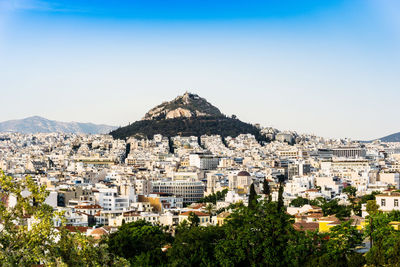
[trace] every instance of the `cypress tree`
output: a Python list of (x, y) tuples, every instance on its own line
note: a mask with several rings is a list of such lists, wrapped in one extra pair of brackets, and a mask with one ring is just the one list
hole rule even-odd
[(252, 183), (250, 187), (250, 193), (248, 201), (248, 205), (249, 209), (254, 209), (257, 203), (257, 194), (255, 190), (254, 183)]
[(270, 189), (268, 180), (265, 178), (264, 177), (263, 186), (263, 194), (267, 196), (267, 200), (270, 202), (271, 200)]
[(169, 151), (171, 154), (174, 154), (174, 145), (172, 140), (171, 137), (168, 137)]
[(284, 205), (283, 196), (283, 192), (284, 190), (283, 185), (284, 179), (284, 175), (279, 175), (278, 178), (279, 182), (279, 186), (278, 201), (277, 208), (279, 213), (281, 211)]

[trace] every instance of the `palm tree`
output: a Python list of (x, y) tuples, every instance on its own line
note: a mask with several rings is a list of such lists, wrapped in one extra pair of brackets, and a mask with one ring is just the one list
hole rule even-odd
[(214, 210), (214, 205), (210, 203), (205, 207), (206, 210), (210, 215), (211, 216)]

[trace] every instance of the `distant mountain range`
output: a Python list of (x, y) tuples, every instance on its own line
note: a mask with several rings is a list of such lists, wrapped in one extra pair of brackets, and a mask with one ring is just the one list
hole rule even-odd
[(383, 142), (400, 142), (400, 132), (398, 133), (393, 134), (377, 139), (380, 140)]
[(256, 139), (260, 141), (266, 141), (266, 137), (260, 133), (260, 129), (251, 124), (246, 123), (241, 121), (234, 116), (228, 117), (221, 113), (219, 109), (209, 103), (206, 99), (202, 98), (196, 94), (186, 92), (184, 95), (177, 97), (171, 101), (163, 103), (155, 107), (145, 114), (143, 119), (127, 126), (112, 131), (111, 134), (114, 138), (124, 139), (128, 137), (133, 136), (140, 138), (146, 137), (151, 138), (156, 134), (161, 134), (168, 137), (177, 136), (191, 136), (212, 135), (220, 135), (224, 137), (229, 136), (235, 137), (241, 134), (251, 134), (255, 135)]
[(30, 133), (48, 133), (52, 132), (73, 133), (96, 134), (104, 134), (108, 133), (117, 128), (117, 127), (106, 125), (98, 125), (90, 123), (68, 122), (62, 122), (51, 120), (46, 119), (38, 116), (34, 116), (19, 120), (11, 120), (3, 122), (0, 122), (0, 132), (18, 132), (27, 134)]

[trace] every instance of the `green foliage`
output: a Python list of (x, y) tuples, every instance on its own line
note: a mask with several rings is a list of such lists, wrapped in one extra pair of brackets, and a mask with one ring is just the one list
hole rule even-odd
[[(13, 178), (9, 176), (5, 176), (1, 171), (0, 176), (1, 199), (10, 199), (14, 198), (17, 200), (16, 205), (12, 207), (6, 207), (4, 202), (0, 200), (0, 217), (3, 228), (0, 232), (0, 263), (3, 265), (24, 265), (35, 264), (42, 261), (54, 261), (54, 255), (47, 253), (51, 248), (52, 240), (57, 236), (53, 225), (53, 215), (52, 208), (45, 204), (44, 201), (48, 195), (44, 186), (39, 187), (30, 177), (25, 177), (19, 182), (15, 182)], [(27, 218), (29, 217), (35, 221), (30, 230), (27, 226)]]
[(221, 140), (223, 144), (227, 149), (228, 147), (228, 145), (224, 136), (221, 136)]
[(310, 205), (315, 206), (321, 207), (325, 202), (326, 204), (326, 200), (322, 197), (318, 197), (312, 200), (310, 200)]
[(160, 226), (155, 226), (143, 220), (140, 220), (135, 222), (123, 224), (118, 231), (110, 235), (108, 241), (109, 251), (118, 256), (125, 258), (130, 261), (132, 265), (147, 266), (152, 266), (159, 265), (165, 262), (166, 260), (165, 254), (162, 252), (161, 248), (165, 245), (171, 242), (171, 237), (165, 233)]
[(271, 192), (268, 180), (265, 178), (264, 177), (263, 184), (263, 194), (266, 195), (267, 198), (270, 202), (271, 200)]
[(221, 191), (217, 191), (217, 192), (206, 196), (202, 198), (197, 202), (199, 203), (213, 203), (215, 205), (217, 201), (225, 199), (226, 194), (228, 193), (228, 189), (225, 189)]
[(342, 192), (346, 193), (351, 204), (351, 209), (356, 215), (360, 216), (362, 215), (361, 206), (362, 203), (358, 200), (360, 199), (356, 199), (357, 188), (352, 186), (348, 186), (342, 190), (344, 191)]
[(400, 211), (398, 210), (394, 210), (385, 214), (388, 216), (388, 217), (390, 221), (400, 221)]
[(208, 214), (212, 215), (214, 212), (215, 211), (214, 206), (214, 205), (210, 203), (205, 207), (205, 211), (206, 210)]
[(352, 186), (348, 186), (344, 188), (343, 191), (343, 192), (347, 194), (350, 199), (350, 197), (354, 197), (356, 196), (357, 188)]
[(278, 206), (276, 202), (261, 201), (252, 209), (242, 206), (233, 212), (230, 218), (223, 226), (226, 237), (218, 242), (216, 249), (216, 256), (218, 261), (221, 266), (299, 266), (307, 260), (308, 256), (312, 255), (313, 251), (313, 239), (305, 237), (304, 233), (295, 231), (292, 226), (292, 218), (286, 212), (278, 211)]
[(254, 208), (257, 204), (257, 192), (256, 194), (254, 183), (252, 183), (250, 187), (250, 192), (248, 200), (248, 205), (249, 209), (254, 209)]
[[(115, 257), (106, 250), (104, 246), (97, 246), (93, 240), (80, 234), (72, 234), (64, 228), (57, 229), (53, 226), (55, 220), (63, 221), (63, 214), (56, 212), (49, 206), (44, 203), (48, 195), (45, 186), (39, 186), (29, 177), (25, 177), (20, 181), (16, 181), (12, 177), (4, 175), (4, 173), (0, 172), (0, 214), (2, 229), (0, 232), (0, 266), (30, 266), (38, 264), (44, 264), (50, 266), (101, 266), (110, 265), (127, 266), (127, 262), (123, 258)], [(6, 206), (4, 200), (17, 199), (15, 206)], [(27, 225), (28, 218), (31, 220), (29, 228)]]
[(124, 159), (126, 159), (128, 156), (130, 152), (131, 148), (131, 144), (129, 143), (127, 143), (126, 146)]
[(172, 137), (168, 137), (169, 152), (169, 153), (174, 154), (175, 148), (174, 149), (174, 144), (171, 138)]
[(367, 203), (366, 208), (366, 212), (367, 210), (368, 214), (372, 215), (376, 214), (379, 210), (379, 206), (377, 205), (375, 200), (368, 200)]
[(379, 191), (375, 191), (370, 194), (362, 196), (360, 201), (362, 204), (367, 203), (368, 200), (373, 200), (377, 199), (374, 197), (378, 194), (380, 194), (380, 192)]
[(359, 202), (355, 202), (353, 203), (352, 201), (352, 209), (355, 215), (360, 216), (362, 216), (362, 204)]
[[(28, 177), (18, 182), (2, 173), (0, 177), (1, 199), (17, 197), (17, 206), (7, 208), (4, 201), (0, 201), (0, 216), (3, 229), (0, 233), (0, 266), (30, 266), (40, 264), (48, 266), (224, 266), (365, 266), (400, 266), (400, 233), (388, 223), (400, 220), (400, 212), (381, 213), (377, 210), (371, 213), (363, 236), (373, 241), (373, 246), (365, 255), (355, 252), (356, 247), (361, 244), (363, 237), (349, 221), (343, 222), (326, 233), (294, 231), (293, 218), (287, 214), (283, 202), (282, 189), (277, 202), (267, 200), (255, 201), (250, 209), (241, 203), (230, 206), (232, 213), (222, 226), (199, 226), (199, 219), (193, 212), (187, 221), (177, 227), (174, 239), (163, 228), (144, 221), (125, 223), (114, 233), (99, 243), (81, 233), (73, 234), (63, 227), (57, 229), (52, 225), (55, 219), (63, 220), (62, 214), (56, 213), (44, 203), (48, 194), (45, 187), (40, 187)], [(314, 201), (322, 207), (325, 215), (347, 213), (350, 208), (338, 204), (337, 200), (329, 201), (318, 199)], [(27, 215), (35, 219), (29, 230), (25, 222)], [(171, 245), (167, 252), (162, 252), (161, 248), (166, 245)]]
[(278, 212), (282, 212), (284, 207), (283, 194), (284, 188), (283, 184), (283, 180), (282, 175), (279, 179), (280, 183), (278, 194), (278, 199), (277, 208)]
[(68, 266), (129, 266), (129, 262), (121, 257), (117, 257), (108, 251), (108, 245), (104, 242), (97, 244), (90, 238), (88, 238), (79, 232), (71, 234), (66, 228), (60, 228), (60, 239), (57, 246), (52, 247), (56, 255), (60, 255), (56, 262), (60, 265), (64, 264)]
[(191, 212), (188, 217), (189, 228), (190, 227), (195, 227), (199, 226), (200, 222), (200, 218), (193, 212)]
[(201, 140), (201, 136), (197, 136), (197, 140), (199, 147), (201, 147), (202, 149), (206, 149), (205, 148), (202, 143)]
[(362, 234), (358, 232), (356, 228), (351, 225), (352, 221), (346, 221), (337, 226), (333, 227), (327, 236), (322, 240), (318, 249), (318, 256), (316, 257), (314, 256), (311, 261), (313, 266), (363, 266), (365, 262), (363, 257), (360, 258), (354, 251), (355, 248), (362, 243)]
[(369, 216), (369, 223), (366, 228), (365, 235), (373, 241), (371, 249), (366, 253), (366, 258), (368, 266), (399, 266), (400, 262), (400, 232), (396, 230), (389, 224), (393, 219), (398, 217), (398, 214), (394, 213), (382, 213), (378, 212)]
[(371, 200), (375, 201), (375, 196), (380, 193), (379, 191), (375, 191), (370, 194), (361, 196), (357, 199), (353, 198), (354, 197), (350, 198), (350, 199), (352, 206), (353, 211), (355, 215), (361, 216), (362, 215), (362, 211), (361, 209), (363, 204), (367, 203), (370, 199)]
[(170, 266), (218, 266), (217, 260), (215, 254), (215, 248), (218, 241), (224, 238), (224, 228), (216, 226), (200, 227), (188, 227), (186, 224), (178, 228), (176, 236), (171, 248), (169, 249), (167, 254)]
[(266, 139), (254, 125), (242, 122), (239, 120), (229, 118), (224, 116), (218, 117), (208, 117), (186, 118), (179, 118), (163, 120), (144, 120), (138, 121), (130, 125), (115, 130), (110, 133), (114, 138), (123, 139), (136, 135), (140, 135), (151, 139), (156, 134), (161, 134), (165, 136), (190, 136), (213, 135), (219, 135), (225, 137), (229, 136), (236, 137), (241, 134), (249, 133), (254, 135), (258, 141), (266, 141)]
[(311, 202), (307, 199), (302, 197), (296, 197), (298, 198), (294, 199), (290, 202), (290, 206), (297, 207), (301, 207), (305, 205), (310, 203)]
[(335, 215), (336, 215), (337, 218), (342, 219), (347, 218), (345, 217), (350, 217), (352, 208), (351, 206), (340, 205), (338, 199), (335, 199), (328, 201), (322, 198), (318, 198), (317, 203), (312, 203), (312, 205), (315, 204), (320, 207), (322, 208), (323, 214), (324, 216)]

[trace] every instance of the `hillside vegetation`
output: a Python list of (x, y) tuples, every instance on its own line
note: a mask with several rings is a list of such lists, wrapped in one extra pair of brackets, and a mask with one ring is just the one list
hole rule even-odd
[(164, 120), (146, 120), (138, 121), (130, 125), (118, 129), (110, 133), (114, 138), (123, 139), (131, 136), (135, 136), (145, 138), (151, 138), (156, 134), (161, 134), (164, 136), (190, 136), (213, 135), (217, 134), (226, 137), (228, 136), (235, 137), (239, 135), (248, 133), (254, 135), (258, 141), (266, 141), (265, 136), (261, 135), (259, 129), (252, 125), (241, 121), (240, 120), (227, 117), (197, 117), (195, 118), (179, 118)]
[(266, 137), (261, 134), (259, 129), (252, 125), (241, 121), (234, 116), (228, 117), (221, 113), (219, 109), (211, 104), (205, 99), (198, 96), (198, 95), (186, 92), (184, 95), (177, 97), (171, 101), (163, 103), (153, 108), (145, 115), (143, 119), (127, 126), (116, 129), (110, 133), (114, 138), (123, 139), (133, 136), (140, 138), (151, 138), (156, 134), (161, 134), (168, 137), (177, 136), (189, 136), (216, 135), (236, 137), (241, 134), (253, 134), (258, 141), (266, 141)]

